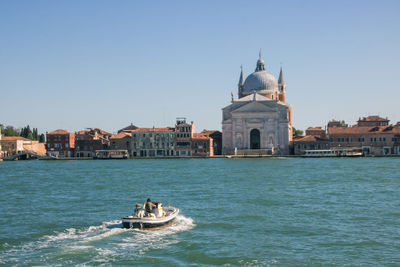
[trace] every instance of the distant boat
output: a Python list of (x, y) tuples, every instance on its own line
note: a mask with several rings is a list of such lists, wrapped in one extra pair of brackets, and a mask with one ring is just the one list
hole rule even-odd
[(135, 214), (128, 216), (122, 217), (122, 224), (124, 228), (134, 228), (142, 230), (152, 230), (156, 229), (170, 226), (179, 213), (179, 209), (171, 206), (166, 207), (162, 207), (162, 203), (158, 202), (156, 205), (155, 212), (150, 214), (146, 214), (144, 210), (144, 204)]
[(360, 157), (364, 155), (361, 151), (355, 150), (331, 149), (327, 149), (325, 150), (307, 150), (303, 151), (306, 152), (301, 156), (304, 157)]
[(126, 159), (130, 156), (129, 155), (127, 150), (96, 150), (95, 157), (93, 158), (98, 159)]
[(305, 150), (305, 151), (304, 155), (301, 156), (305, 157), (335, 157), (338, 155), (332, 150)]

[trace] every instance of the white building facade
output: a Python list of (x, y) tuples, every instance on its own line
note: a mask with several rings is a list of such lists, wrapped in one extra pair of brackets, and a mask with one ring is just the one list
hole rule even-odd
[(286, 93), (286, 86), (281, 69), (278, 81), (272, 74), (266, 72), (260, 52), (260, 57), (258, 61), (256, 70), (245, 79), (243, 77), (243, 71), (241, 71), (238, 88), (238, 100), (232, 99), (231, 104), (223, 108), (222, 131), (222, 146), (223, 154), (228, 155), (236, 154), (275, 155), (285, 155), (289, 154), (289, 144), (292, 138), (292, 109), (290, 105), (285, 103)]

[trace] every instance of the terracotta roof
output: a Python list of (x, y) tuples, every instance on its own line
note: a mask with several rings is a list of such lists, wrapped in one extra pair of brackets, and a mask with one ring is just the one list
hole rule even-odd
[(329, 134), (358, 134), (379, 133), (387, 133), (398, 132), (400, 131), (399, 127), (390, 125), (386, 126), (372, 126), (368, 127), (355, 125), (351, 127), (330, 127), (328, 128)]
[(193, 133), (192, 138), (193, 139), (213, 139), (207, 135), (203, 133)]
[(311, 131), (309, 130), (314, 131), (319, 131), (323, 130), (322, 127), (310, 127), (305, 130)]
[(131, 137), (131, 133), (124, 132), (120, 132), (120, 133), (111, 137), (110, 139), (120, 139), (124, 138), (128, 136)]
[(292, 139), (294, 141), (296, 141), (303, 138), (304, 137), (306, 136), (293, 136)]
[(101, 134), (104, 135), (112, 135), (112, 134), (101, 129), (97, 128), (93, 129), (97, 131)]
[(135, 130), (131, 130), (131, 132), (174, 132), (175, 130), (175, 129), (171, 127), (166, 127), (168, 128), (139, 128)]
[(132, 124), (119, 130), (118, 133), (123, 131), (130, 130), (134, 130), (138, 128), (137, 126), (133, 125), (133, 123), (130, 123)]
[(295, 140), (292, 141), (301, 142), (307, 142), (324, 141), (328, 141), (328, 139), (319, 138), (315, 136), (307, 135), (308, 136), (304, 136)]
[(80, 135), (84, 135), (88, 134), (90, 135), (92, 133), (97, 132), (101, 135), (109, 135), (111, 136), (112, 134), (103, 130), (99, 129), (100, 128), (97, 128), (93, 129), (83, 130), (76, 132), (75, 133), (75, 134)]
[(71, 133), (64, 129), (58, 129), (51, 132), (46, 133), (48, 134), (69, 134)]
[(26, 141), (32, 141), (32, 140), (19, 136), (2, 136), (2, 139), (0, 140), (7, 141), (21, 140)]
[(376, 115), (372, 116), (364, 117), (364, 118), (357, 120), (360, 121), (390, 121), (387, 119), (383, 118)]

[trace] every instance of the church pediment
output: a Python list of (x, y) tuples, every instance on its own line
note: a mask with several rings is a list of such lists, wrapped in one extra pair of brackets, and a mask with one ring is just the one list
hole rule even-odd
[(232, 113), (246, 113), (265, 112), (275, 112), (276, 110), (261, 103), (256, 101), (252, 101), (254, 102), (249, 102), (249, 103), (242, 106), (232, 111)]

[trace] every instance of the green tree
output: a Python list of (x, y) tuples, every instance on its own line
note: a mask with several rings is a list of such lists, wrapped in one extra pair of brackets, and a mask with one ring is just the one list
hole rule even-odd
[(22, 137), (25, 137), (25, 139), (27, 135), (26, 128), (27, 127), (23, 127), (22, 129), (21, 127), (20, 134), (18, 134)]
[(305, 133), (301, 130), (299, 129), (297, 129), (293, 127), (292, 130), (293, 137), (294, 136), (301, 136)]
[(5, 136), (19, 136), (18, 130), (13, 127), (8, 125), (4, 128), (3, 129), (2, 134)]
[(40, 134), (39, 139), (40, 144), (41, 143), (45, 143), (45, 136), (42, 132), (42, 134)]
[(38, 133), (37, 128), (33, 128), (32, 133), (33, 140), (38, 140)]

